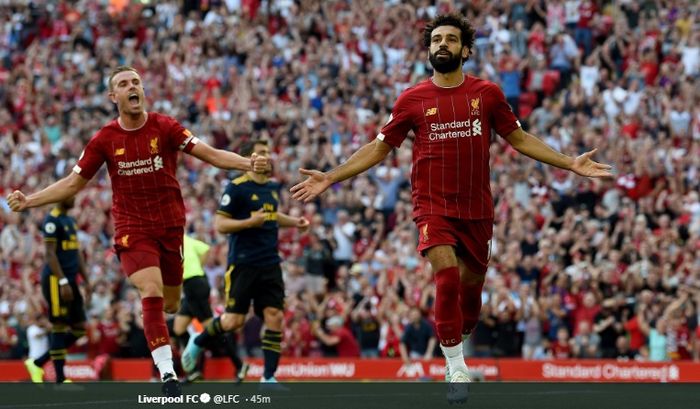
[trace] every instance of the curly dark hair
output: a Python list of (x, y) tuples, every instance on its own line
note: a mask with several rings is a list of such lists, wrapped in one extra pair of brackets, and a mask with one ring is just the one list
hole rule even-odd
[(425, 26), (423, 33), (424, 47), (430, 47), (432, 31), (436, 28), (442, 26), (452, 26), (458, 28), (461, 32), (461, 40), (462, 46), (466, 46), (469, 50), (469, 55), (471, 55), (474, 46), (475, 34), (475, 30), (467, 19), (459, 13), (450, 13), (437, 16)]

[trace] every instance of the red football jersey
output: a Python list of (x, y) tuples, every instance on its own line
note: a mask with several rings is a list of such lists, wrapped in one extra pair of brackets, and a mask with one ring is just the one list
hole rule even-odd
[(185, 209), (180, 186), (176, 176), (176, 168), (178, 151), (189, 152), (198, 141), (193, 135), (173, 118), (154, 112), (150, 112), (144, 125), (140, 129), (130, 130), (123, 129), (117, 120), (113, 120), (97, 132), (88, 143), (73, 171), (87, 179), (91, 179), (102, 165), (106, 161), (111, 180), (113, 192), (113, 215), (116, 233), (115, 237), (131, 232), (145, 232), (185, 225)]
[(467, 75), (462, 85), (450, 88), (441, 88), (428, 79), (404, 91), (397, 100), (389, 120), (378, 135), (379, 139), (398, 148), (411, 130), (416, 134), (413, 146), (413, 163), (411, 179), (414, 210), (412, 216), (436, 215), (464, 219), (492, 219), (494, 215), (489, 176), (489, 144), (492, 130), (502, 136), (506, 136), (521, 126), (497, 84)]

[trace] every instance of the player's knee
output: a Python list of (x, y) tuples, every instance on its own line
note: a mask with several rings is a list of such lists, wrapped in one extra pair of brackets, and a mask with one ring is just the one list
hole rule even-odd
[(440, 271), (444, 269), (457, 266), (457, 260), (454, 248), (447, 245), (439, 245), (431, 248), (427, 250), (426, 255), (430, 262), (432, 268), (434, 272)]
[(245, 316), (241, 314), (225, 313), (220, 318), (222, 329), (225, 331), (232, 331), (237, 329), (243, 326)]
[(139, 284), (138, 288), (141, 298), (152, 297), (163, 297), (163, 291), (162, 286), (156, 282), (152, 282), (148, 281), (150, 282), (146, 282)]
[(485, 274), (477, 274), (470, 271), (466, 271), (466, 273), (462, 275), (461, 280), (462, 284), (469, 285), (483, 285), (483, 284), (485, 280)]
[(269, 307), (263, 310), (264, 317), (264, 321), (267, 327), (272, 328), (280, 328), (283, 322), (284, 316), (282, 310), (275, 308), (269, 308)]

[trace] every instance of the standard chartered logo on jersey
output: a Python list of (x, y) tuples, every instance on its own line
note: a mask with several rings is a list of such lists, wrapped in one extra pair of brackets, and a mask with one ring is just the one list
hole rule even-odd
[(429, 141), (435, 141), (439, 140), (461, 138), (482, 135), (482, 125), (480, 119), (470, 120), (468, 119), (464, 121), (454, 121), (446, 123), (430, 123), (430, 132), (428, 135)]
[(129, 161), (121, 161), (117, 162), (118, 169), (117, 174), (121, 176), (126, 176), (141, 175), (158, 171), (164, 167), (162, 157), (156, 155), (155, 157), (141, 160)]

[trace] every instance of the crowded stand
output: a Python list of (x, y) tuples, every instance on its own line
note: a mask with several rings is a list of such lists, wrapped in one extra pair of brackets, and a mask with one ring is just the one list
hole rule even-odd
[[(498, 83), (524, 127), (564, 154), (576, 156), (595, 146), (599, 162), (614, 164), (614, 180), (592, 180), (539, 163), (519, 154), (497, 135), (491, 146), (491, 183), (496, 215), (480, 323), (465, 343), (467, 357), (520, 357), (531, 360), (604, 358), (641, 361), (700, 360), (700, 5), (690, 0), (513, 0), (464, 2), (449, 0), (369, 1), (259, 0), (138, 2), (82, 0), (52, 2), (0, 1), (0, 354), (1, 359), (19, 359), (43, 353), (36, 341), (49, 332), (39, 282), (46, 255), (40, 227), (50, 207), (13, 214), (4, 198), (15, 189), (36, 191), (66, 174), (92, 135), (117, 112), (106, 96), (109, 71), (123, 64), (138, 69), (146, 85), (147, 109), (169, 114), (214, 147), (235, 151), (250, 138), (269, 139), (275, 178), (282, 184), (280, 212), (310, 220), (309, 231), (285, 230), (279, 234), (286, 293), (282, 357), (395, 357), (409, 361), (438, 357), (432, 318), (435, 290), (429, 265), (416, 251), (418, 233), (413, 224), (410, 188), (410, 141), (367, 174), (336, 185), (312, 204), (292, 200), (288, 189), (302, 179), (298, 168), (329, 170), (377, 135), (400, 92), (431, 74), (420, 30), (435, 14), (460, 10), (477, 28), (474, 53), (463, 67), (466, 73)], [(84, 283), (87, 333), (70, 352), (88, 357), (148, 357), (138, 294), (125, 280), (113, 249), (112, 200), (107, 172), (104, 168), (77, 197), (73, 212), (90, 280)], [(212, 224), (225, 185), (237, 174), (220, 171), (183, 154), (178, 174), (187, 210), (187, 234), (213, 246), (203, 268), (211, 285), (211, 302), (217, 312), (223, 310), (227, 241)], [(242, 357), (261, 357), (261, 321), (252, 314), (237, 336)]]

